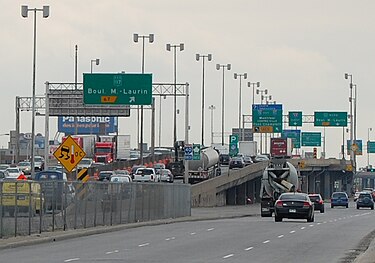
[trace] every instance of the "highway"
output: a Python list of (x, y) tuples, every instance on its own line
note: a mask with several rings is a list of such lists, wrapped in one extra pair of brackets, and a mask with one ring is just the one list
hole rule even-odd
[(1, 262), (102, 262), (223, 262), (348, 262), (357, 250), (360, 242), (375, 228), (374, 211), (370, 210), (357, 210), (352, 202), (350, 208), (331, 208), (326, 205), (326, 213), (322, 214), (316, 211), (314, 223), (308, 223), (304, 220), (291, 220), (285, 219), (279, 223), (275, 223), (273, 218), (262, 218), (258, 216), (216, 220), (188, 222), (141, 227), (103, 234), (31, 246), (1, 250), (0, 254)]

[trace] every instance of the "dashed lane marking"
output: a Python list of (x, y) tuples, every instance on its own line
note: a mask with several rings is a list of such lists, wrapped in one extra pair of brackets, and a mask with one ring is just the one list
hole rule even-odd
[(207, 231), (211, 231), (215, 229), (216, 228), (211, 228), (207, 229)]
[(278, 238), (280, 238), (284, 237), (284, 235), (279, 235)]
[(116, 253), (120, 252), (117, 250), (113, 250), (115, 251), (109, 251), (104, 254), (108, 254), (106, 255)]
[(305, 227), (301, 227), (301, 230), (305, 229)]
[(293, 230), (289, 232), (292, 233), (290, 234), (297, 232)]
[(249, 247), (244, 249), (245, 251), (249, 251), (253, 249), (253, 247)]
[(197, 233), (194, 232), (190, 233), (190, 235), (197, 235), (195, 234)]
[(270, 242), (270, 240), (267, 240), (263, 241), (263, 244), (266, 244)]
[(225, 256), (224, 255), (223, 259), (226, 259), (234, 256), (234, 254), (229, 254)]
[(67, 259), (63, 261), (65, 262), (71, 262), (80, 260), (80, 258), (70, 258), (72, 259)]
[(147, 246), (151, 243), (145, 243), (138, 245), (138, 247), (142, 247)]

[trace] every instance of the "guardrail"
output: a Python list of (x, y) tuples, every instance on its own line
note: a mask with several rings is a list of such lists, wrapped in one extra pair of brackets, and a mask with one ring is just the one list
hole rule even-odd
[(191, 194), (190, 186), (185, 184), (141, 183), (125, 183), (91, 182), (84, 183), (76, 181), (72, 182), (51, 181), (8, 181), (0, 182), (0, 238), (23, 235), (28, 235), (51, 231), (86, 228), (100, 226), (121, 224), (187, 216), (191, 214), (190, 198)]

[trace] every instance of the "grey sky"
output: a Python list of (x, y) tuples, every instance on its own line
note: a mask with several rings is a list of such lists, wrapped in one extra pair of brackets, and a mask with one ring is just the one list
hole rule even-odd
[[(301, 110), (306, 114), (311, 114), (315, 111), (348, 111), (349, 82), (343, 78), (345, 72), (353, 73), (353, 80), (358, 86), (358, 138), (366, 141), (369, 126), (375, 128), (372, 81), (375, 63), (374, 46), (375, 18), (373, 14), (375, 1), (300, 1), (255, 1), (247, 0), (223, 1), (199, 0), (181, 1), (163, 0), (131, 1), (119, 0), (97, 1), (90, 0), (36, 1), (0, 0), (0, 33), (2, 37), (0, 52), (2, 58), (0, 84), (3, 91), (0, 101), (3, 110), (2, 133), (15, 129), (15, 96), (31, 96), (32, 86), (32, 15), (25, 20), (20, 14), (21, 5), (26, 4), (32, 7), (50, 6), (50, 18), (44, 19), (38, 13), (37, 50), (37, 94), (44, 94), (44, 81), (57, 82), (74, 82), (74, 44), (79, 45), (79, 81), (83, 80), (81, 73), (90, 71), (90, 59), (101, 58), (100, 66), (94, 66), (94, 72), (141, 72), (141, 43), (133, 43), (132, 33), (146, 34), (155, 33), (154, 44), (146, 44), (146, 72), (153, 73), (153, 82), (173, 82), (173, 54), (165, 50), (166, 43), (177, 44), (181, 42), (185, 43), (185, 50), (177, 55), (177, 82), (189, 82), (191, 89), (191, 142), (200, 143), (201, 73), (201, 62), (195, 61), (195, 54), (213, 53), (213, 61), (206, 63), (206, 114), (205, 141), (210, 142), (210, 118), (208, 106), (213, 103), (216, 107), (214, 121), (215, 131), (221, 131), (221, 71), (215, 70), (215, 64), (232, 63), (232, 70), (225, 74), (226, 100), (225, 131), (238, 124), (238, 101), (239, 81), (233, 79), (233, 73), (248, 73), (248, 82), (261, 81), (261, 89), (268, 89), (274, 100), (283, 104), (285, 114), (293, 110)], [(173, 107), (172, 99), (163, 100), (163, 145), (172, 144)], [(339, 157), (342, 130), (339, 128), (326, 128), (327, 157)], [(120, 119), (120, 133), (132, 135), (132, 146), (136, 144), (136, 118)], [(252, 91), (243, 85), (242, 113), (251, 114)], [(21, 113), (21, 132), (31, 132), (31, 114)], [(183, 139), (183, 113), (178, 118), (178, 138)], [(57, 118), (52, 118), (50, 124), (52, 138), (57, 130)], [(44, 133), (43, 118), (37, 117), (37, 132)], [(361, 166), (365, 165), (367, 161), (366, 154), (358, 159)], [(302, 128), (307, 131), (323, 131), (307, 125)], [(145, 137), (149, 143), (150, 131), (146, 128)], [(183, 111), (183, 99), (178, 101), (178, 107)], [(9, 138), (0, 137), (2, 146)], [(148, 112), (146, 116), (147, 128), (150, 121)], [(369, 137), (375, 141), (374, 130)], [(254, 100), (259, 103), (259, 95)]]

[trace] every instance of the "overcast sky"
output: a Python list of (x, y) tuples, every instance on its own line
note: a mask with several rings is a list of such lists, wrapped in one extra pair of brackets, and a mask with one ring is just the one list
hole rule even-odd
[[(185, 43), (185, 50), (177, 53), (177, 82), (188, 82), (191, 88), (190, 133), (191, 142), (200, 143), (202, 63), (195, 60), (195, 53), (212, 54), (214, 60), (206, 63), (206, 88), (205, 141), (210, 143), (210, 113), (207, 107), (212, 104), (216, 106), (214, 113), (214, 131), (221, 131), (221, 104), (222, 72), (215, 69), (216, 63), (233, 65), (231, 71), (225, 71), (225, 132), (238, 125), (239, 80), (233, 77), (234, 73), (248, 73), (248, 78), (242, 87), (242, 113), (251, 114), (252, 91), (246, 87), (247, 81), (255, 82), (260, 81), (262, 89), (267, 89), (272, 96), (272, 100), (283, 105), (284, 115), (291, 111), (301, 111), (305, 114), (312, 114), (316, 111), (349, 111), (349, 81), (344, 79), (345, 71), (353, 75), (353, 80), (358, 86), (357, 137), (367, 142), (368, 128), (374, 128), (370, 135), (370, 140), (375, 140), (374, 97), (373, 81), (375, 68), (375, 33), (374, 1), (317, 0), (313, 1), (294, 0), (272, 1), (235, 0), (231, 1), (195, 0), (184, 1), (168, 0), (112, 0), (102, 1), (90, 0), (36, 1), (0, 0), (0, 39), (0, 85), (3, 92), (0, 101), (3, 111), (1, 134), (15, 129), (15, 96), (32, 96), (33, 14), (26, 19), (21, 17), (21, 5), (26, 4), (31, 8), (50, 4), (50, 17), (44, 20), (38, 12), (37, 27), (37, 95), (44, 94), (44, 82), (74, 82), (74, 45), (78, 44), (78, 81), (82, 82), (82, 73), (90, 72), (90, 59), (100, 58), (100, 66), (94, 66), (94, 71), (110, 73), (123, 71), (136, 73), (141, 71), (141, 43), (133, 43), (133, 33), (146, 34), (155, 33), (155, 43), (146, 45), (145, 71), (153, 74), (153, 82), (173, 83), (173, 53), (166, 51), (165, 44)], [(173, 98), (168, 98), (162, 102), (162, 145), (171, 145), (173, 136)], [(326, 156), (339, 158), (342, 128), (326, 128)], [(136, 113), (132, 117), (120, 119), (120, 133), (132, 135), (132, 146), (136, 146)], [(184, 99), (179, 99), (177, 104), (182, 113), (178, 117), (178, 139), (184, 139)], [(21, 132), (31, 132), (31, 114), (21, 113)], [(57, 130), (57, 117), (50, 117), (50, 137), (54, 137)], [(150, 143), (149, 112), (145, 116), (145, 140)], [(44, 118), (37, 117), (36, 132), (44, 133)], [(324, 131), (305, 124), (302, 131)], [(367, 165), (367, 156), (364, 150), (364, 156), (358, 158), (360, 165)], [(5, 146), (9, 138), (1, 136), (1, 145)], [(157, 101), (157, 119), (159, 115), (159, 101)], [(261, 99), (257, 95), (254, 102), (259, 103)], [(313, 148), (302, 148), (311, 152)], [(215, 141), (222, 141), (219, 136)]]

